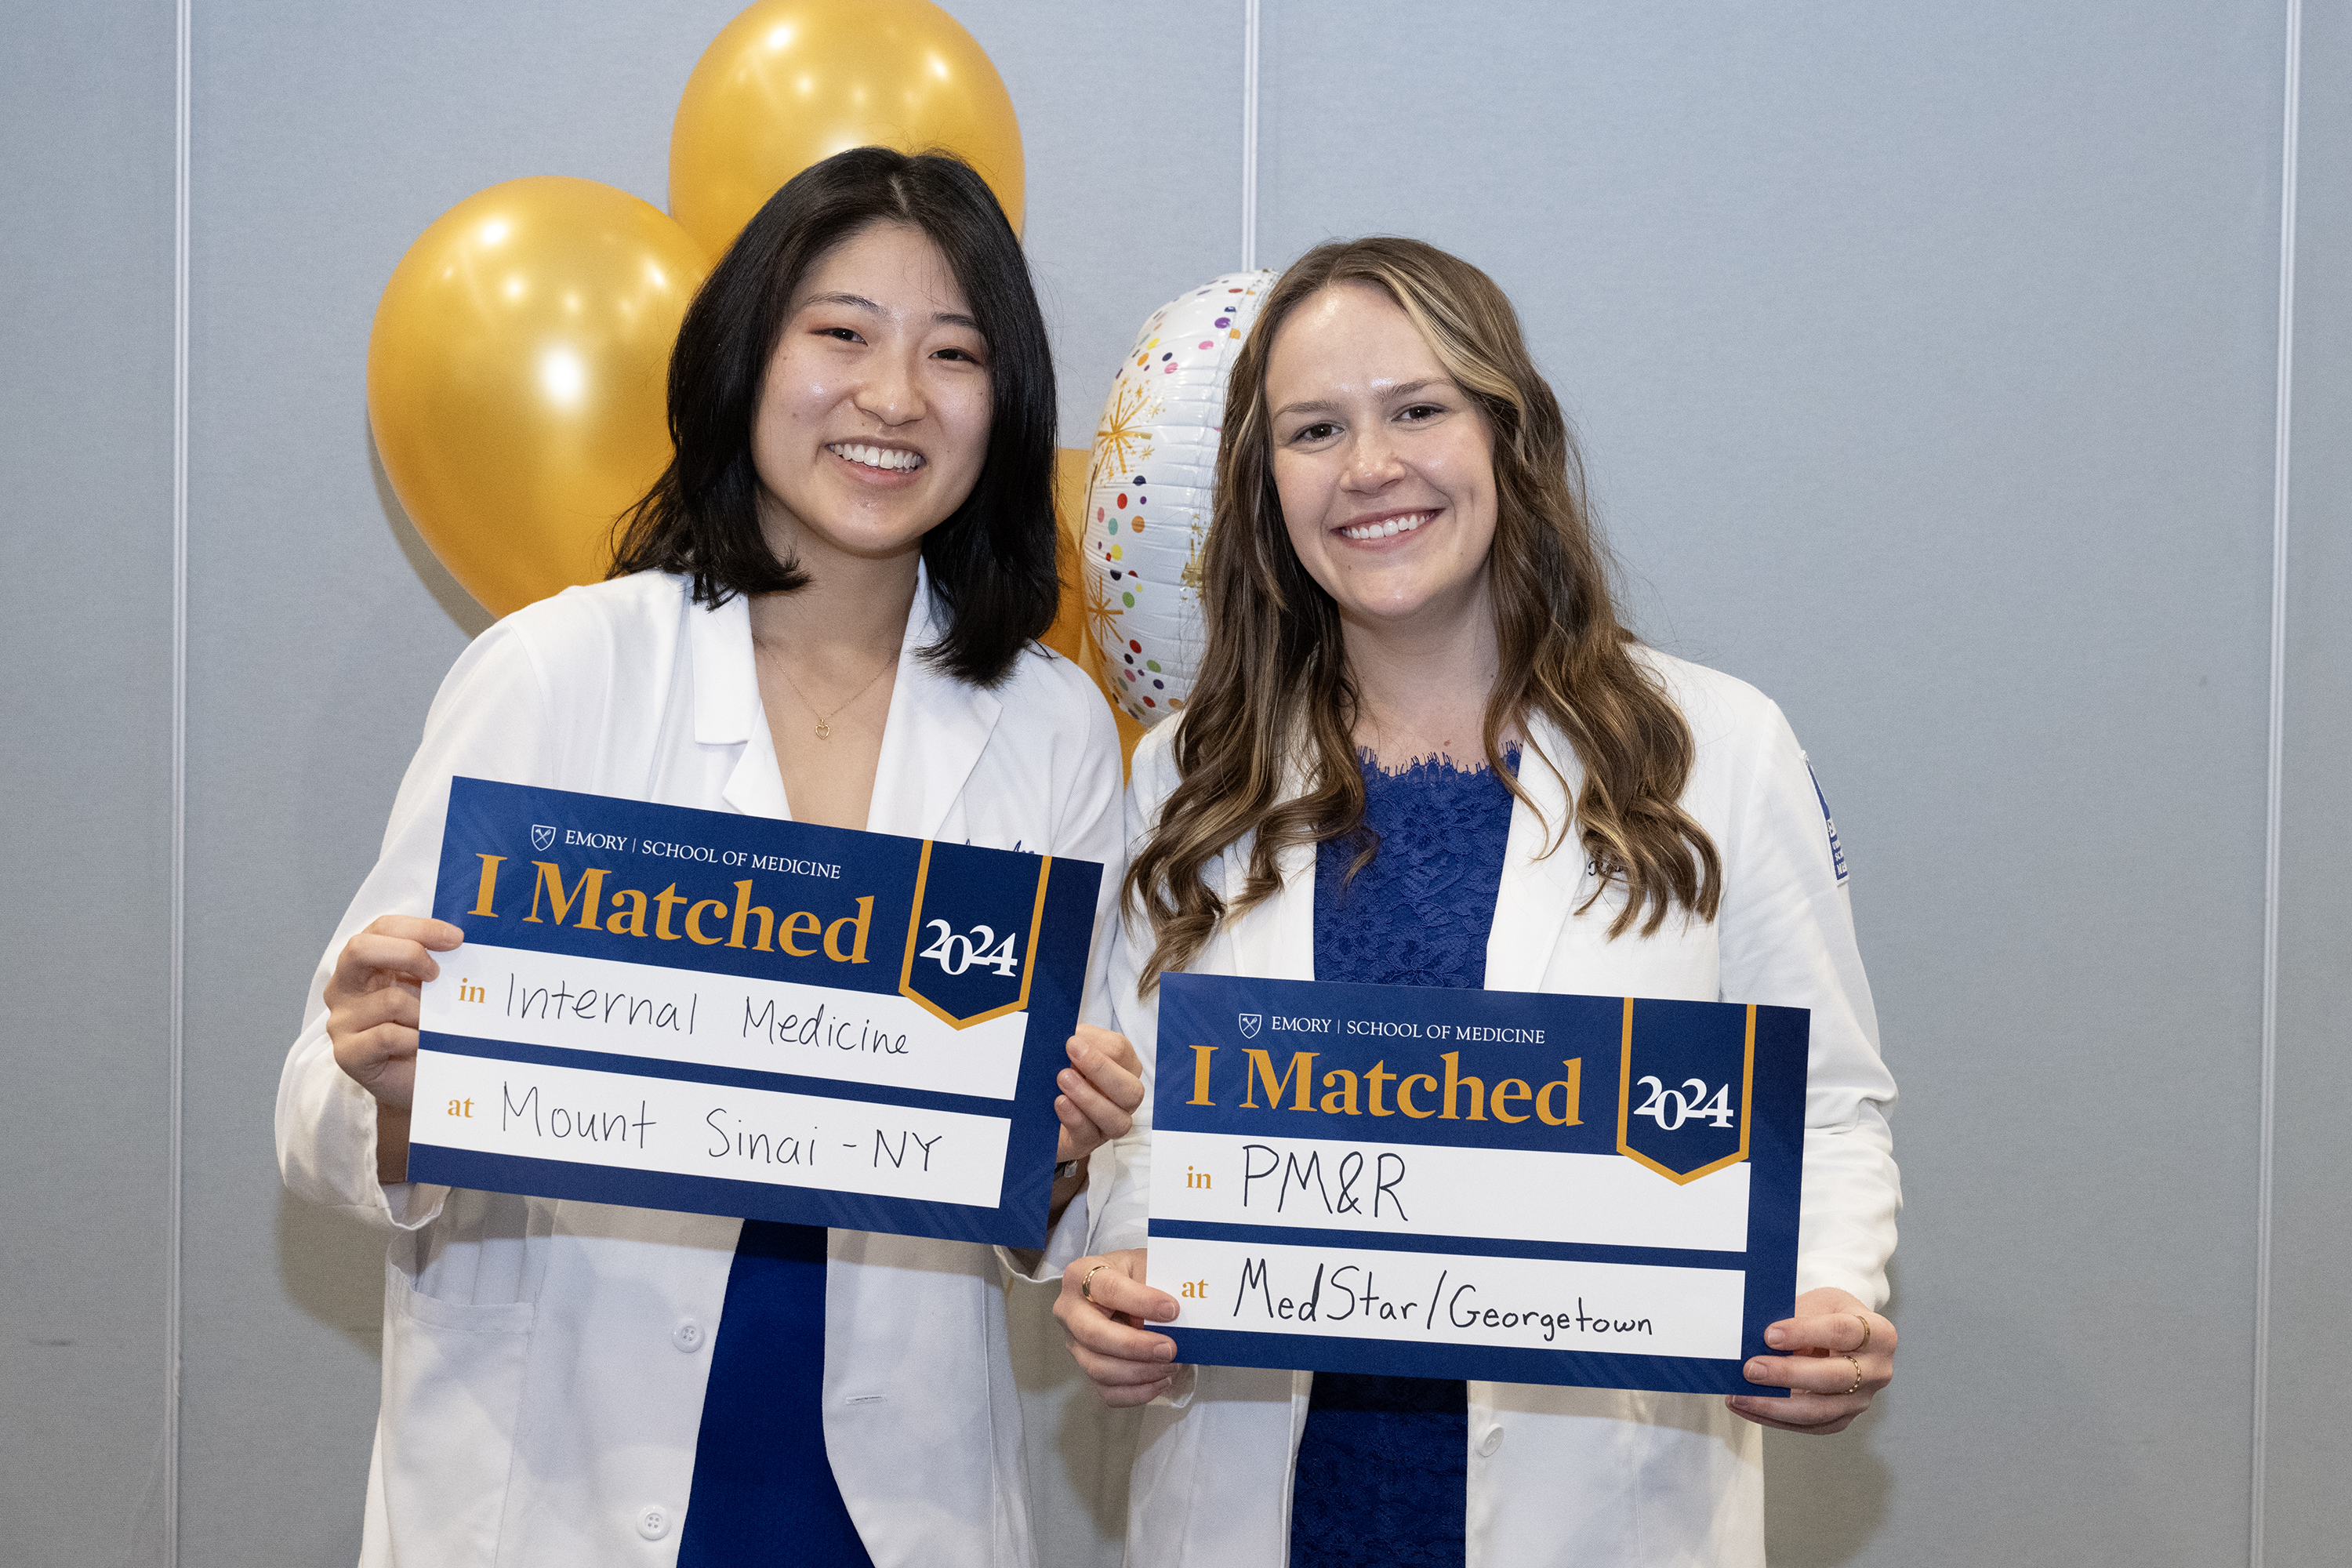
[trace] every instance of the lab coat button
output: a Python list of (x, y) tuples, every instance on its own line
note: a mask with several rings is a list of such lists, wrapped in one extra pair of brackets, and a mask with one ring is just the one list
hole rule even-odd
[(690, 1354), (698, 1351), (704, 1342), (703, 1330), (697, 1321), (689, 1318), (680, 1321), (674, 1330), (671, 1338), (674, 1347), (679, 1352)]
[(670, 1512), (660, 1505), (652, 1505), (642, 1509), (635, 1521), (637, 1531), (646, 1541), (659, 1541), (667, 1535), (670, 1527)]
[(1500, 1447), (1504, 1437), (1504, 1429), (1498, 1425), (1489, 1426), (1481, 1436), (1477, 1447), (1477, 1453), (1482, 1458), (1491, 1458)]

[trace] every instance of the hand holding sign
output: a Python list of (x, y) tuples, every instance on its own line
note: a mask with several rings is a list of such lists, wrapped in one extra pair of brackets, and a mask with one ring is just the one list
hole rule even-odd
[(1830, 1435), (1844, 1430), (1891, 1382), (1897, 1334), (1891, 1321), (1865, 1310), (1860, 1300), (1843, 1289), (1824, 1288), (1806, 1292), (1795, 1301), (1796, 1317), (1773, 1324), (1766, 1332), (1767, 1343), (1783, 1354), (1750, 1357), (1744, 1371), (1751, 1383), (1795, 1390), (1788, 1399), (1728, 1396), (1726, 1404), (1736, 1414), (1760, 1426), (1807, 1435)]
[(1144, 1321), (1171, 1321), (1178, 1314), (1178, 1302), (1145, 1283), (1146, 1250), (1133, 1248), (1078, 1258), (1066, 1269), (1054, 1311), (1065, 1328), (1073, 1355), (1105, 1403), (1117, 1409), (1148, 1403), (1171, 1386), (1176, 1344), (1172, 1338), (1139, 1328)]
[(1100, 1146), (1124, 1135), (1132, 1127), (1132, 1113), (1141, 1103), (1144, 1092), (1139, 1058), (1124, 1035), (1081, 1024), (1067, 1044), (1071, 1066), (1058, 1074), (1055, 1112), (1063, 1125), (1056, 1154), (1057, 1163), (1082, 1159)]
[(462, 943), (463, 932), (444, 921), (415, 917), (381, 917), (345, 944), (323, 993), (329, 1008), (327, 1030), (338, 1066), (378, 1101), (377, 1163), (379, 1182), (390, 1185), (405, 1180), (409, 1117), (417, 1047), (421, 986), (437, 977), (439, 968), (431, 952), (451, 951)]

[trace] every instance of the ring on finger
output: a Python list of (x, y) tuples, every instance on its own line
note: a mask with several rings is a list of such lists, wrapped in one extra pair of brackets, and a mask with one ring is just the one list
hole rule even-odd
[[(1109, 1266), (1107, 1262), (1098, 1262), (1091, 1268), (1082, 1279), (1081, 1285), (1081, 1297), (1087, 1304), (1092, 1304), (1091, 1289), (1091, 1280), (1095, 1275)], [(1857, 1365), (1857, 1387), (1859, 1381), (1859, 1373)]]
[(1864, 1331), (1863, 1338), (1855, 1348), (1857, 1352), (1867, 1349), (1871, 1342), (1873, 1331), (1873, 1326), (1867, 1314), (1858, 1312), (1853, 1314), (1861, 1323)]
[(1858, 1392), (1864, 1380), (1864, 1373), (1857, 1359), (1850, 1353), (1846, 1358), (1853, 1369), (1854, 1374), (1853, 1383), (1843, 1394), (1849, 1395)]

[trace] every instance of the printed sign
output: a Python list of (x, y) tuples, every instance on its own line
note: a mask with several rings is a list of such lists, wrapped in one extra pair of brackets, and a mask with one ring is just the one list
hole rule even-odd
[(1793, 1304), (1810, 1014), (1784, 1007), (1169, 974), (1161, 983), (1150, 1179), (1149, 1279), (1181, 1303), (1171, 1333), (1180, 1362), (1652, 1390), (1765, 1394), (1740, 1370)]
[(434, 912), (467, 932), (425, 991), (408, 1169), (410, 1179), (494, 1191), (1032, 1247), (1044, 1242), (1056, 1136), (1054, 1080), (1081, 1003), (1101, 867), (1090, 862), (459, 778), (452, 784)]

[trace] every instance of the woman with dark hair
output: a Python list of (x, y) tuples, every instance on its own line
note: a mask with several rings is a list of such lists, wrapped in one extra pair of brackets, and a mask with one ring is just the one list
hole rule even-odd
[[(429, 1187), (404, 1177), (421, 984), (462, 933), (427, 917), (454, 774), (1087, 858), (1107, 863), (1106, 909), (1122, 866), (1118, 754), (1109, 710), (1084, 675), (1034, 643), (1055, 615), (1054, 385), (1045, 334), (1018, 241), (979, 175), (954, 159), (859, 148), (797, 175), (755, 216), (699, 292), (680, 331), (668, 382), (674, 462), (625, 521), (612, 579), (520, 610), (475, 640), (440, 689), (373, 870), (322, 959), (305, 1029), (288, 1058), (277, 1112), (281, 1168), (294, 1190), (389, 1228), (383, 1394), (365, 1517), (364, 1563), (595, 1563), (765, 1562), (1021, 1565), (1034, 1560), (998, 1256), (974, 1245)], [(1062, 1138), (1053, 1210), (1066, 1230), (1082, 1226), (1088, 1154), (1127, 1127), (1142, 1086), (1124, 1039), (1082, 1026), (1059, 1079)]]
[(1118, 1173), (1056, 1305), (1080, 1364), (1112, 1405), (1150, 1404), (1131, 1487), (1129, 1560), (1169, 1565), (1762, 1563), (1760, 1426), (1809, 1434), (1841, 1431), (1891, 1378), (1895, 1327), (1881, 1315), (1899, 1193), (1884, 1111), (1894, 1098), (1853, 936), (1843, 865), (1802, 752), (1777, 708), (1749, 686), (1637, 644), (1616, 613), (1567, 426), (1501, 291), (1477, 268), (1420, 242), (1378, 237), (1317, 247), (1281, 278), (1232, 371), (1204, 569), (1205, 661), (1187, 710), (1138, 748), (1129, 795), (1129, 921), (1112, 954), (1113, 1005), (1151, 1063), (1159, 977), (1173, 972), (1780, 1004), (1812, 1010), (1797, 1304), (1746, 1376), (1794, 1393), (1764, 1399), (1172, 1365), (1175, 1342), (1145, 1325), (1176, 1317), (1177, 1302), (1142, 1283), (1149, 1110), (1118, 1146)]

